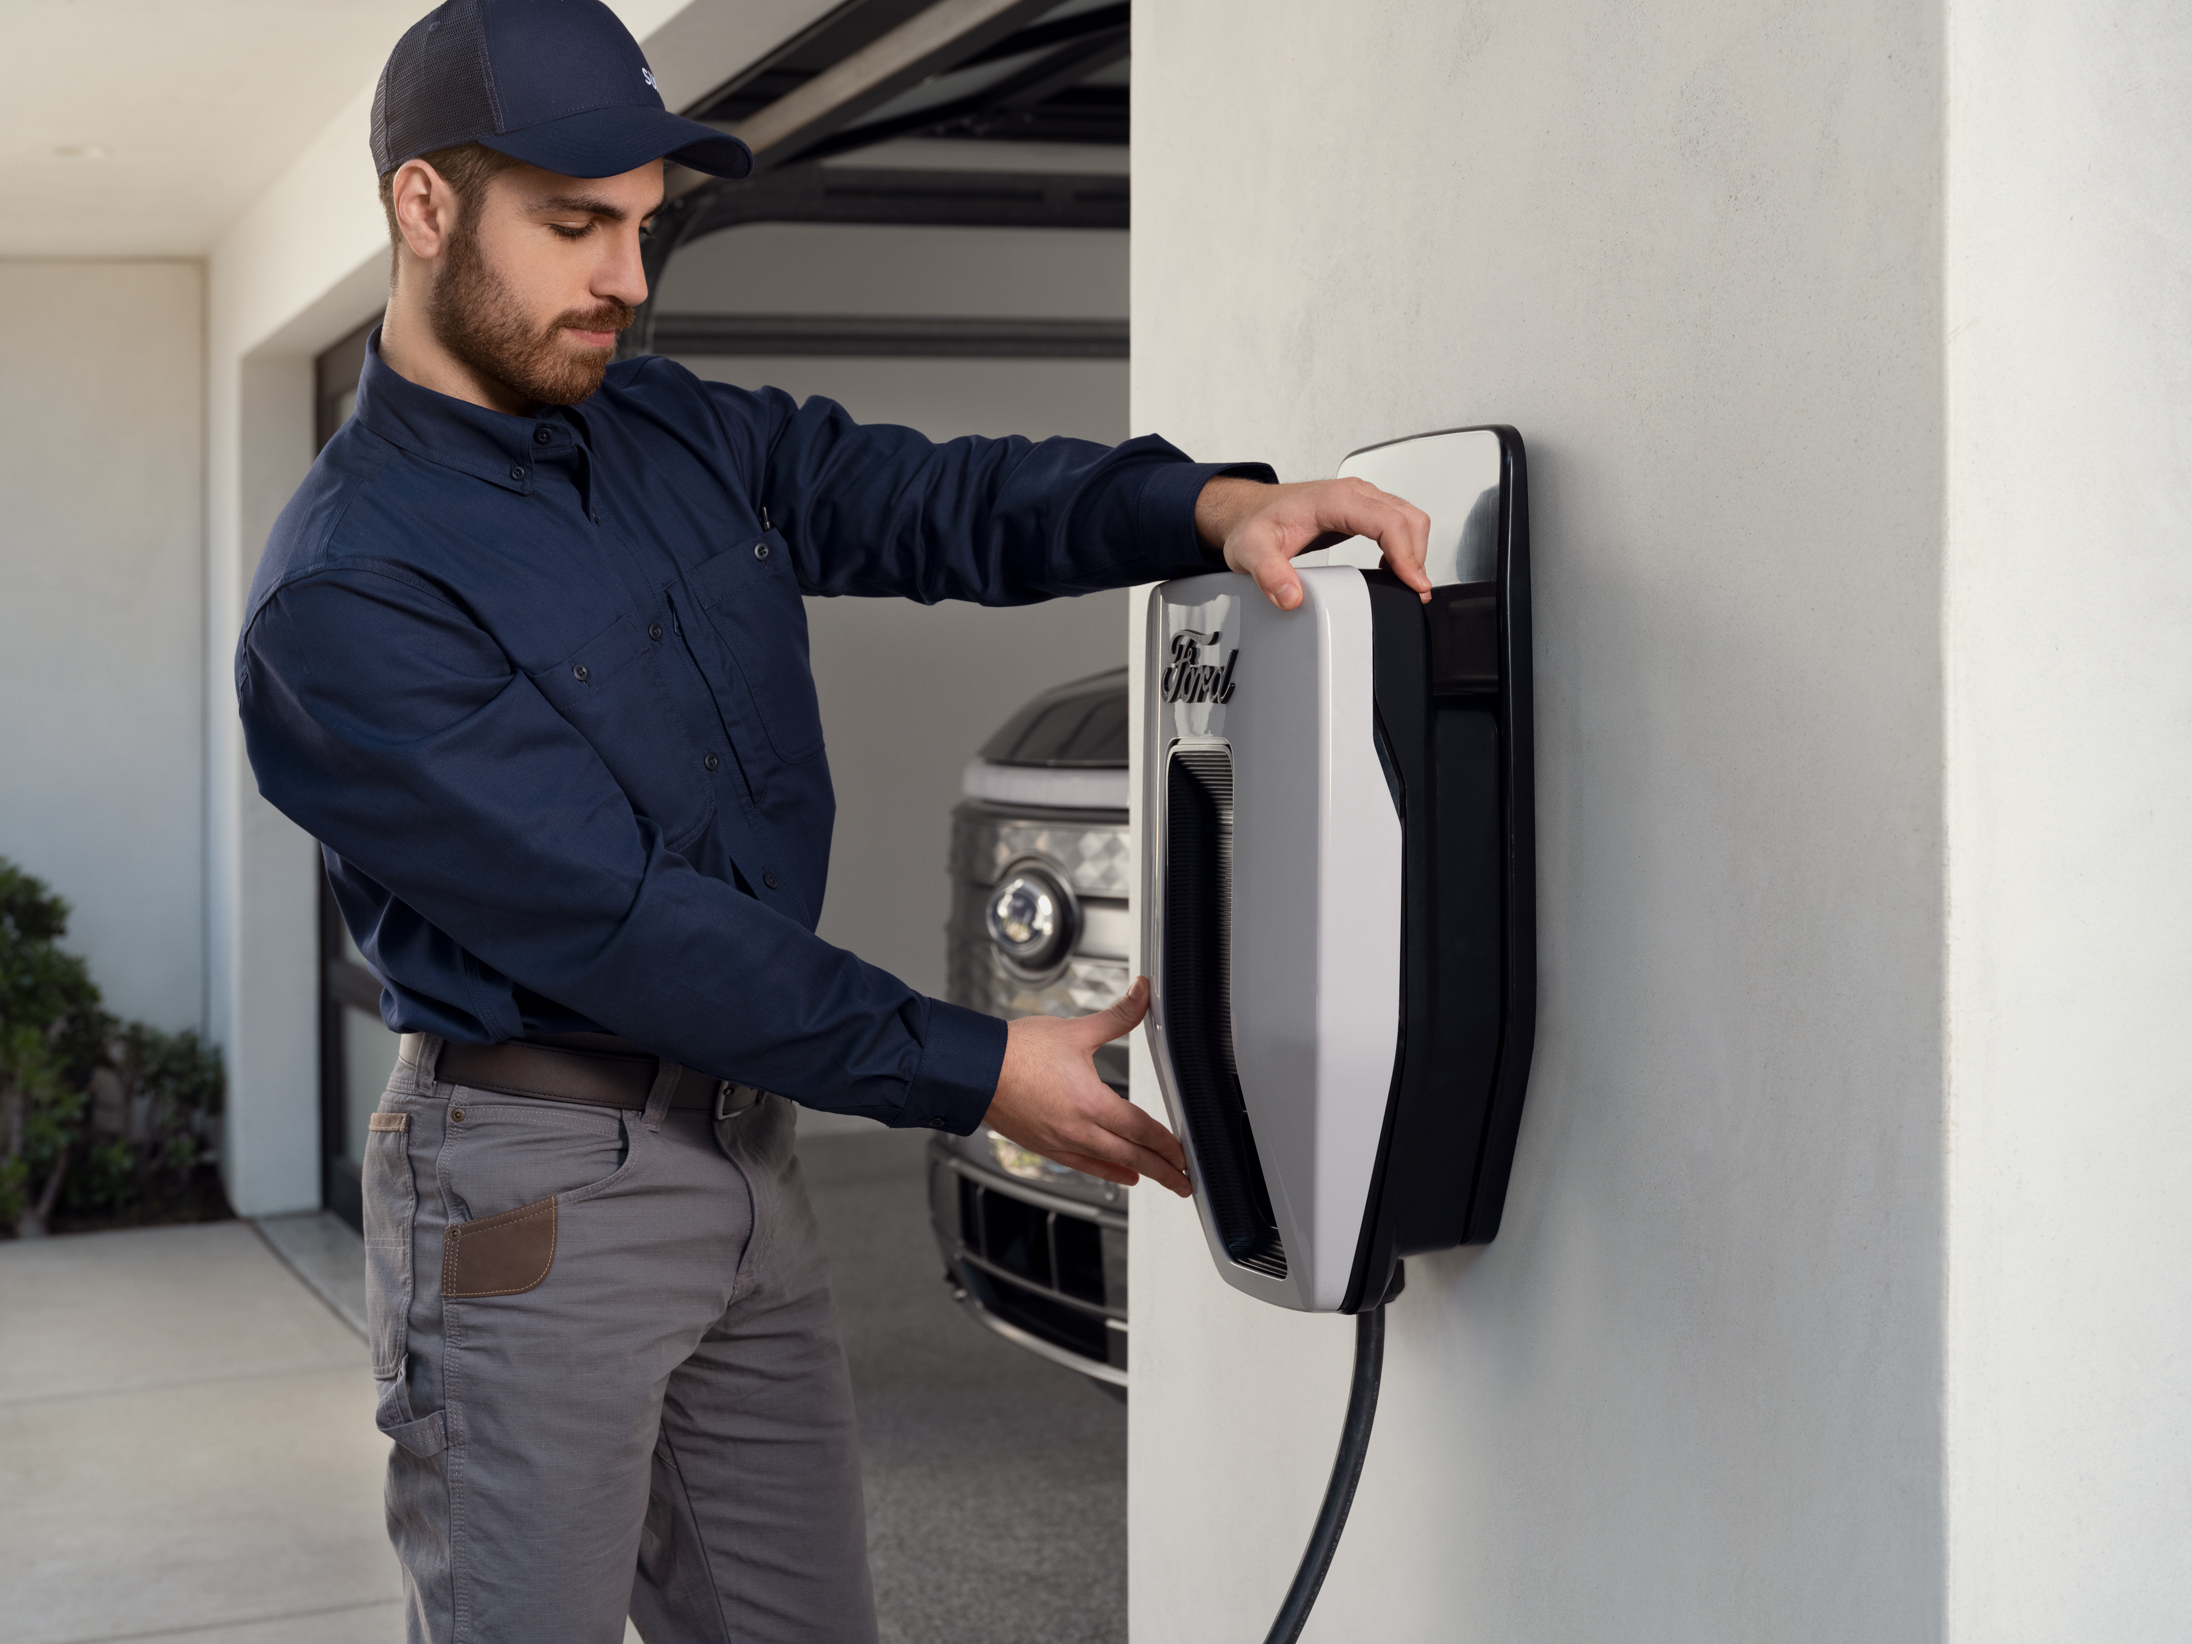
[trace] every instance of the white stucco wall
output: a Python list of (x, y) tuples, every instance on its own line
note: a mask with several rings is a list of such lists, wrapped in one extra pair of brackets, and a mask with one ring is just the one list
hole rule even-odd
[[(1489, 1248), (1416, 1258), (1392, 1316), (1383, 1408), (1355, 1512), (1308, 1636), (1325, 1640), (1917, 1641), (1941, 1634), (1942, 898), (1940, 547), (1942, 509), (1941, 19), (1925, 7), (1710, 3), (1677, 8), (1269, 1), (1136, 9), (1133, 419), (1212, 457), (1269, 456), (1287, 478), (1326, 474), (1353, 445), (1439, 426), (1510, 420), (1528, 440), (1536, 552), (1541, 1009), (1534, 1073), (1503, 1233)], [(1133, 1207), (1132, 1632), (1138, 1644), (1257, 1636), (1286, 1588), (1328, 1473), (1345, 1395), (1349, 1324), (1258, 1306), (1219, 1284), (1186, 1207), (1145, 1189)]]
[(66, 946), (86, 956), (109, 1009), (171, 1031), (203, 1025), (204, 941), (201, 616), (203, 288), (200, 266), (186, 261), (0, 261), (0, 553), (0, 854), (48, 881), (75, 906)]
[(2158, 1642), (2192, 1637), (2192, 1281), (2192, 868), (2192, 131), (2192, 14), (2166, 0), (2139, 3), (1951, 6), (1948, 199), (1950, 966), (1949, 1335), (1950, 1636), (1963, 1644), (2079, 1639)]

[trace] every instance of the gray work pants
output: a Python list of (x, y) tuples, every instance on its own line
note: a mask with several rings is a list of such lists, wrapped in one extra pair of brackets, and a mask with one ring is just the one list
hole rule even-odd
[(385, 1494), (391, 1536), (405, 1571), (410, 1644), (619, 1644), (628, 1612), (649, 1644), (871, 1644), (875, 1638), (854, 1414), (823, 1253), (794, 1152), (792, 1104), (771, 1095), (719, 1124), (703, 1113), (666, 1111), (672, 1078), (659, 1079), (647, 1109), (629, 1111), (504, 1095), (435, 1081), (440, 1040), (411, 1037), (372, 1127), (363, 1178), (370, 1331), (381, 1428), (395, 1441)]

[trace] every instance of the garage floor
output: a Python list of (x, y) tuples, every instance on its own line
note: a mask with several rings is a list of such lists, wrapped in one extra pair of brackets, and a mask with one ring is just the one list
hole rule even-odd
[(1080, 1376), (1009, 1345), (978, 1326), (949, 1301), (926, 1213), (924, 1134), (872, 1131), (802, 1137), (803, 1166), (829, 1248), (861, 1420), (868, 1494), (871, 1557), (883, 1639), (889, 1644), (1121, 1644), (1126, 1638), (1125, 1407)]
[[(396, 1570), (382, 1533), (379, 1495), (386, 1445), (371, 1428), (372, 1389), (355, 1323), (362, 1308), (362, 1247), (332, 1217), (0, 1242), (0, 1644), (84, 1644), (162, 1638), (198, 1644), (395, 1644), (402, 1634)], [(950, 1303), (926, 1224), (922, 1136), (864, 1129), (801, 1136), (811, 1192), (829, 1244), (864, 1432), (872, 1561), (886, 1644), (1087, 1644), (1125, 1639), (1124, 1409), (1076, 1375), (1005, 1345)]]

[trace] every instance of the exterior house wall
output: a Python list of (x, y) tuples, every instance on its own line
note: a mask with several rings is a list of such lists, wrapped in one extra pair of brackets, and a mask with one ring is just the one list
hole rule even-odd
[[(1498, 417), (1530, 439), (1537, 578), (1542, 1018), (1506, 1228), (1489, 1248), (1416, 1260), (1394, 1314), (1379, 1435), (1311, 1637), (2175, 1639), (2192, 1609), (2192, 1502), (2181, 1485), (2192, 1359), (2179, 1256), (2191, 1234), (2186, 834), (2192, 832), (2191, 463), (2183, 409), (2192, 395), (2192, 31), (2161, 3), (1842, 9), (1726, 4), (1632, 16), (1562, 4), (1519, 15), (1401, 0), (1334, 13), (1305, 5), (1151, 13), (1137, 24), (1136, 412), (1211, 448), (1263, 448), (1299, 475), (1374, 437)], [(1322, 1487), (1344, 1394), (1345, 1326), (1253, 1307), (1216, 1284), (1185, 1208), (1147, 1196), (1136, 1204), (1131, 1533), (1136, 1639), (1210, 1637), (1276, 1605)]]
[(0, 853), (48, 881), (75, 906), (67, 945), (86, 956), (110, 1010), (170, 1030), (201, 1027), (205, 1004), (201, 624), (203, 275), (191, 261), (0, 261), (0, 491), (8, 500), (0, 547)]
[(2180, 5), (2143, 3), (1954, 6), (1949, 9), (1947, 727), (1949, 824), (1948, 1464), (1950, 1637), (1973, 1644), (2065, 1639), (2176, 1640), (2192, 1629), (2192, 1501), (2184, 1471), (2192, 1430), (2192, 1328), (2183, 1255), (2192, 1245), (2192, 731), (2192, 43), (2192, 22)]
[[(1714, 2), (1685, 8), (1241, 1), (1136, 10), (1133, 417), (1212, 457), (1268, 456), (1288, 479), (1328, 474), (1351, 447), (1437, 427), (1512, 421), (1528, 441), (1536, 576), (1541, 995), (1535, 1066), (1503, 1232), (1489, 1247), (1412, 1259), (1390, 1322), (1382, 1409), (1354, 1512), (1308, 1637), (1410, 1640), (1915, 1640), (1939, 1637), (1944, 1609), (1942, 1451), (1942, 17), (1930, 8)], [(1310, 1529), (1346, 1402), (1349, 1323), (1258, 1306), (1216, 1279), (1188, 1206), (1145, 1189), (1134, 1203), (1130, 1549), (1136, 1644), (1237, 1636), (1275, 1611)]]

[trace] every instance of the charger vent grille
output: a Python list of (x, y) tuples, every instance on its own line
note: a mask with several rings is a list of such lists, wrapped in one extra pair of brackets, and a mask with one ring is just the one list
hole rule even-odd
[(1237, 1075), (1232, 1036), (1230, 973), (1233, 843), (1233, 767), (1230, 748), (1206, 745), (1174, 748), (1167, 772), (1165, 824), (1167, 869), (1163, 909), (1165, 1027), (1177, 1092), (1203, 1178), (1202, 1187), (1221, 1242), (1236, 1263), (1273, 1277), (1285, 1277), (1287, 1265)]

